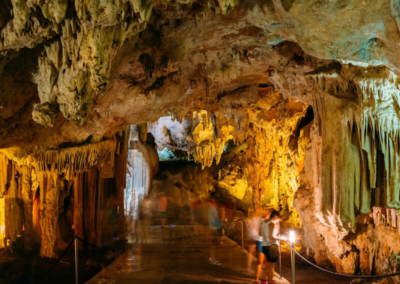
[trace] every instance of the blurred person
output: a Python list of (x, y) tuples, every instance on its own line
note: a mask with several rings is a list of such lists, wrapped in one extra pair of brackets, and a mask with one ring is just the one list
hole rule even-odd
[(137, 219), (136, 221), (130, 213), (129, 218), (129, 223), (128, 223), (130, 227), (130, 237), (132, 242), (139, 242), (139, 238), (137, 228)]
[(158, 216), (160, 220), (161, 224), (161, 226), (163, 229), (166, 225), (167, 216), (166, 211), (168, 202), (166, 197), (164, 196), (166, 195), (162, 192), (160, 192), (159, 195), (157, 208), (158, 210)]
[(222, 232), (220, 225), (220, 223), (217, 206), (215, 199), (211, 197), (209, 200), (208, 207), (209, 232), (210, 248), (210, 252), (209, 263), (213, 265), (221, 265), (221, 263), (217, 260), (215, 258), (216, 251), (216, 247), (220, 245), (221, 232)]
[(142, 206), (143, 213), (143, 217), (144, 229), (146, 237), (146, 242), (148, 239), (148, 233), (149, 227), (151, 224), (152, 217), (151, 214), (152, 205), (153, 205), (152, 201), (149, 196), (146, 196), (143, 201), (143, 208)]
[(152, 218), (151, 213), (153, 205), (153, 201), (151, 200), (149, 196), (146, 196), (143, 201), (143, 214), (146, 222), (145, 222), (147, 227), (151, 225), (152, 223)]
[(200, 195), (198, 194), (196, 194), (195, 200), (190, 204), (191, 216), (191, 222), (193, 226), (194, 224), (195, 235), (199, 234), (199, 230), (201, 215), (201, 205), (202, 201)]
[(196, 214), (195, 219), (197, 230), (197, 234), (201, 237), (207, 237), (209, 236), (208, 231), (209, 225), (210, 227), (209, 220), (209, 216), (208, 210), (209, 212), (209, 206), (208, 199), (204, 198), (205, 197), (200, 197), (197, 203)]
[(166, 214), (167, 216), (169, 226), (168, 227), (168, 244), (170, 244), (172, 240), (176, 240), (177, 239), (176, 224), (179, 223), (179, 217), (180, 217), (178, 204), (177, 204), (176, 200), (172, 197), (168, 197), (167, 202)]
[[(282, 236), (278, 236), (279, 232), (279, 224), (282, 219), (279, 212), (275, 210), (270, 213), (269, 219), (264, 219), (261, 223), (260, 228), (262, 239), (262, 250), (263, 254), (267, 261), (267, 270), (268, 280), (260, 282), (263, 284), (268, 284), (266, 283), (275, 284), (273, 278), (275, 265), (278, 260), (279, 256), (279, 244), (280, 240), (287, 240), (287, 238)], [(259, 279), (259, 275), (257, 275), (257, 282)]]
[(224, 206), (220, 206), (219, 211), (219, 222), (218, 234), (220, 237), (220, 245), (223, 245), (223, 237), (225, 233), (225, 226), (227, 221), (226, 216), (226, 210)]
[(246, 221), (246, 226), (248, 230), (249, 241), (248, 248), (249, 253), (247, 267), (248, 271), (252, 271), (253, 254), (257, 259), (256, 281), (258, 280), (261, 269), (261, 264), (260, 259), (261, 261), (262, 247), (262, 238), (260, 235), (260, 226), (263, 219), (259, 211), (255, 213), (251, 210), (249, 213), (249, 217)]
[(147, 218), (146, 213), (145, 199), (143, 199), (139, 198), (139, 210), (138, 228), (139, 242), (142, 243), (147, 243), (148, 241), (148, 232), (146, 224), (146, 220)]

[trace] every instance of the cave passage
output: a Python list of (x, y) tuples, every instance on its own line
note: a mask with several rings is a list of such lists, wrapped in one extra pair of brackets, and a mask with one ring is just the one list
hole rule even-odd
[[(321, 1), (317, 0), (118, 0), (0, 0), (0, 284), (39, 283), (251, 283), (257, 280), (258, 263), (266, 254), (273, 263), (276, 253), (276, 237), (263, 238), (265, 255), (259, 247), (260, 232), (296, 233), (295, 249), (317, 265), (345, 275), (386, 275), (400, 270), (400, 61), (400, 4), (394, 0)], [(302, 262), (298, 262), (298, 283), (346, 283), (350, 282), (322, 274)], [(296, 282), (291, 278), (289, 249), (282, 244), (282, 280), (275, 274), (277, 283)], [(365, 284), (400, 284), (399, 276)], [(79, 255), (79, 279), (75, 279), (75, 250)], [(260, 282), (273, 264), (261, 268)]]

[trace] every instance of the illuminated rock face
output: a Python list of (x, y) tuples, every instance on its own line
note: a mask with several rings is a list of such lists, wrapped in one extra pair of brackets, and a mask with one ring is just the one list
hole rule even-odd
[(161, 161), (165, 161), (177, 159), (187, 158), (187, 136), (190, 130), (190, 124), (188, 119), (184, 119), (181, 123), (170, 116), (165, 116), (161, 117), (155, 122), (148, 125), (148, 130), (155, 139), (156, 146), (160, 162)]
[(112, 208), (123, 207), (127, 153), (126, 136), (130, 137), (128, 128), (118, 134), (111, 140), (104, 141), (83, 146), (35, 152), (29, 155), (16, 148), (2, 150), (0, 154), (0, 190), (1, 194), (0, 211), (0, 226), (2, 234), (1, 241), (5, 237), (12, 243), (16, 242), (17, 238), (23, 238), (24, 250), (29, 251), (40, 246), (40, 256), (45, 257), (56, 258), (58, 251), (63, 250), (74, 235), (79, 236), (99, 245), (104, 245), (111, 241), (114, 233), (124, 236), (124, 214), (118, 214), (114, 224), (110, 224), (104, 213)]
[[(339, 271), (350, 273), (359, 270), (369, 273), (374, 270), (381, 272), (387, 254), (400, 248), (387, 246), (386, 242), (397, 243), (397, 214), (390, 229), (377, 224), (376, 217), (368, 219), (372, 212), (400, 209), (399, 128), (399, 23), (400, 8), (396, 1), (385, 0), (325, 1), (248, 1), (240, 0), (202, 1), (117, 1), (101, 0), (15, 1), (4, 1), (0, 15), (0, 146), (5, 156), (0, 159), (0, 200), (7, 193), (0, 205), (8, 215), (0, 213), (0, 227), (13, 239), (22, 229), (18, 216), (24, 215), (25, 230), (44, 235), (43, 255), (53, 256), (55, 241), (54, 215), (64, 195), (57, 192), (61, 181), (74, 182), (78, 194), (85, 179), (91, 180), (91, 194), (103, 186), (113, 187), (108, 178), (114, 178), (119, 190), (125, 187), (127, 150), (121, 146), (126, 140), (114, 144), (115, 133), (127, 126), (154, 123), (161, 117), (168, 115), (185, 124), (185, 140), (174, 132), (164, 134), (169, 140), (163, 148), (174, 153), (179, 148), (190, 153), (195, 161), (206, 169), (215, 170), (212, 185), (243, 201), (243, 208), (270, 205), (290, 213), (292, 224), (298, 225), (297, 209), (303, 228), (303, 243), (312, 249), (318, 264), (330, 260)], [(141, 146), (139, 157), (147, 179), (140, 183), (144, 188), (150, 184), (153, 168), (149, 163), (151, 154)], [(234, 141), (239, 152), (222, 153), (229, 140)], [(12, 177), (17, 168), (23, 179), (17, 185)], [(122, 206), (123, 199), (119, 194), (117, 199), (104, 201)], [(10, 207), (21, 203), (29, 205), (11, 212)], [(38, 187), (46, 188), (38, 197), (32, 194)], [(94, 216), (88, 213), (86, 222), (93, 225)], [(77, 210), (83, 210), (83, 200), (77, 200)], [(354, 261), (368, 255), (369, 261)], [(95, 182), (99, 174), (105, 184)], [(122, 159), (116, 162), (113, 158), (115, 154)], [(50, 226), (42, 231), (43, 222)], [(366, 244), (369, 237), (375, 245)]]
[[(387, 258), (390, 253), (384, 241), (382, 223), (376, 221), (374, 226), (372, 220), (380, 219), (374, 213), (379, 208), (394, 208), (383, 210), (383, 215), (393, 228), (397, 228), (397, 216), (390, 211), (399, 208), (398, 199), (398, 129), (397, 101), (399, 97), (397, 78), (391, 71), (381, 68), (367, 68), (362, 71), (353, 66), (338, 66), (318, 69), (308, 75), (314, 79), (319, 96), (313, 105), (316, 116), (310, 134), (311, 141), (306, 152), (303, 185), (297, 193), (295, 208), (299, 210), (304, 229), (304, 240), (307, 245), (316, 250), (315, 259), (322, 264), (328, 259), (334, 263), (338, 271), (349, 273), (359, 270), (369, 273), (374, 270), (382, 272), (387, 271)], [(398, 237), (388, 228), (388, 238), (395, 237), (391, 242), (398, 243)], [(368, 261), (359, 262), (355, 261), (360, 256), (368, 257)], [(394, 246), (390, 252), (396, 252), (399, 248)], [(362, 238), (370, 238), (371, 241), (363, 242)], [(379, 250), (387, 252), (379, 255)]]
[[(189, 144), (189, 150), (193, 155), (195, 161), (201, 163), (203, 167), (212, 165), (215, 155), (215, 164), (219, 164), (226, 143), (230, 140), (239, 145), (246, 141), (245, 159), (240, 165), (237, 169), (234, 161), (232, 165), (227, 164), (225, 168), (220, 169), (222, 177), (219, 178), (218, 186), (227, 190), (238, 199), (242, 199), (248, 190), (254, 191), (252, 207), (271, 206), (289, 213), (295, 211), (293, 207), (294, 194), (300, 185), (300, 175), (304, 166), (304, 151), (309, 139), (302, 128), (301, 121), (306, 115), (308, 104), (285, 99), (271, 87), (267, 88), (245, 88), (238, 92), (234, 92), (225, 95), (219, 108), (215, 107), (213, 116), (205, 111), (193, 112), (192, 125), (192, 130), (188, 138)], [(292, 220), (293, 223), (298, 225), (298, 220)]]

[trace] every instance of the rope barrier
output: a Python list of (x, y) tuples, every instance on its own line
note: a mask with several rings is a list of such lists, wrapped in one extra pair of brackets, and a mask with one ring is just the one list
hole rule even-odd
[(389, 274), (383, 275), (352, 275), (342, 274), (325, 269), (313, 263), (307, 259), (299, 253), (290, 245), (285, 241), (286, 245), (299, 257), (304, 261), (309, 264), (318, 269), (326, 273), (341, 277), (349, 278), (368, 279), (385, 278), (389, 277), (398, 276), (400, 275), (400, 272), (396, 273)]
[(74, 242), (75, 239), (77, 239), (83, 243), (88, 245), (91, 246), (97, 247), (97, 245), (95, 245), (85, 242), (84, 240), (77, 236), (74, 236), (72, 240), (70, 242), (67, 247), (61, 255), (53, 264), (42, 276), (43, 277), (39, 278), (39, 281), (42, 281), (54, 268), (61, 260), (65, 255), (68, 251)]
[(53, 264), (43, 275), (39, 280), (40, 281), (44, 279), (47, 275), (47, 274), (51, 272), (54, 268), (60, 261), (64, 256), (70, 248), (74, 242), (75, 238), (75, 236), (70, 242), (67, 247), (61, 255)]
[(77, 236), (75, 236), (74, 240), (75, 238), (79, 240), (83, 243), (89, 246), (96, 247), (97, 247), (97, 245), (91, 244), (85, 241), (79, 237)]

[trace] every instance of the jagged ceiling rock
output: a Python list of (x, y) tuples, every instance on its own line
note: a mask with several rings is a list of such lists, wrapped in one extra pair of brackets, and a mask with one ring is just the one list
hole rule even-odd
[[(207, 109), (219, 94), (247, 85), (272, 83), (286, 97), (290, 95), (310, 103), (307, 94), (314, 89), (302, 75), (336, 59), (364, 64), (392, 66), (396, 71), (399, 65), (396, 48), (398, 41), (398, 5), (389, 1), (312, 2), (306, 1), (176, 1), (79, 1), (71, 2), (60, 0), (49, 3), (37, 1), (5, 1), (2, 12), (0, 50), (2, 50), (0, 65), (10, 70), (21, 68), (21, 59), (27, 56), (36, 64), (25, 65), (18, 80), (6, 78), (9, 74), (2, 73), (2, 81), (19, 82), (15, 87), (9, 86), (1, 92), (3, 120), (10, 117), (20, 127), (26, 127), (40, 137), (38, 143), (44, 146), (56, 146), (64, 142), (80, 142), (92, 134), (97, 140), (123, 125), (155, 120), (169, 110), (181, 117), (192, 112), (186, 108)], [(14, 145), (15, 128), (2, 131), (1, 147)], [(53, 126), (53, 132), (39, 126), (31, 119), (23, 120), (18, 112), (23, 106), (25, 111), (34, 112), (34, 121)], [(32, 106), (38, 104), (50, 103), (59, 106), (50, 113), (47, 107)], [(22, 136), (20, 144), (31, 144), (28, 133)], [(15, 88), (17, 95), (9, 96), (9, 90)], [(315, 58), (330, 59), (326, 63)], [(302, 50), (313, 57), (306, 56)]]

